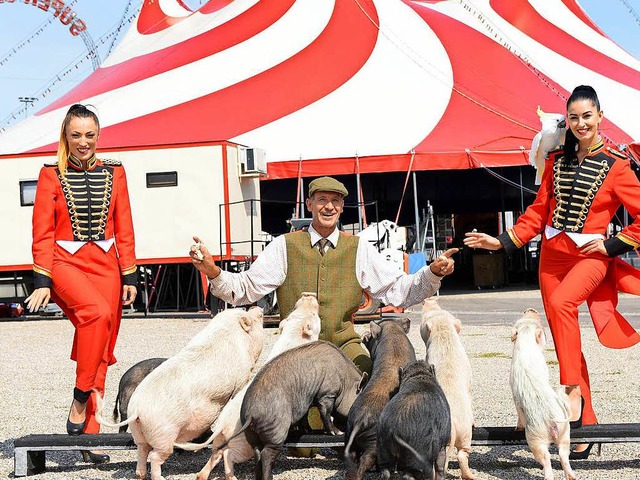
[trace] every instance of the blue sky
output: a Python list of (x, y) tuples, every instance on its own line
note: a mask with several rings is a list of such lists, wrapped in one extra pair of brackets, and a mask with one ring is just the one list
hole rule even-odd
[[(24, 117), (25, 112), (17, 112), (25, 105), (19, 101), (19, 97), (37, 97), (38, 101), (29, 110), (40, 109), (66, 92), (92, 72), (91, 61), (85, 60), (76, 65), (87, 53), (85, 43), (80, 36), (72, 36), (69, 27), (57, 20), (47, 23), (52, 14), (21, 0), (15, 0), (12, 4), (5, 0), (0, 5), (0, 30), (2, 34), (0, 45), (0, 126), (5, 126), (5, 120), (15, 121), (10, 116)], [(636, 57), (640, 59), (640, 18), (640, 0), (578, 0), (592, 19), (616, 42)], [(129, 0), (64, 0), (86, 24), (88, 33), (98, 48), (99, 55), (105, 57), (114, 36), (103, 38), (118, 27)], [(196, 8), (207, 0), (182, 0), (189, 6)], [(57, 83), (43, 99), (42, 95), (55, 79)], [(135, 7), (139, 7), (143, 0), (130, 0)], [(44, 27), (38, 35), (34, 36), (40, 27)], [(20, 43), (31, 37), (30, 43)], [(124, 31), (131, 25), (125, 22)]]

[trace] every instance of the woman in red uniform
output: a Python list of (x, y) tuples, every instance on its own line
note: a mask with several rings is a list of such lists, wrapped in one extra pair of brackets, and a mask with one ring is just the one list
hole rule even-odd
[[(67, 424), (68, 434), (98, 433), (100, 427), (95, 418), (96, 406), (93, 389), (103, 392), (108, 365), (116, 362), (113, 353), (120, 323), (122, 306), (132, 304), (137, 294), (133, 228), (125, 172), (120, 162), (97, 159), (95, 152), (100, 130), (97, 115), (82, 105), (77, 104), (70, 107), (62, 124), (56, 164), (45, 165), (40, 171), (33, 214), (33, 247), (35, 291), (26, 299), (28, 308), (32, 312), (47, 304), (50, 298), (59, 305), (74, 325), (75, 331), (71, 358), (77, 362), (75, 387)], [(102, 453), (83, 452), (83, 458), (99, 464), (108, 461), (110, 456)]]
[[(539, 271), (539, 281), (544, 307), (554, 341), (560, 369), (560, 380), (570, 398), (572, 427), (598, 423), (592, 404), (587, 366), (582, 350), (577, 308), (586, 300), (600, 343), (611, 348), (625, 348), (639, 343), (640, 336), (616, 310), (618, 290), (640, 295), (640, 272), (616, 257), (640, 246), (640, 185), (625, 156), (604, 143), (598, 131), (603, 115), (595, 90), (589, 86), (578, 86), (567, 101), (567, 133), (563, 148), (550, 152), (546, 161), (542, 182), (535, 200), (511, 229), (496, 237), (481, 233), (465, 233), (465, 245), (493, 250), (504, 248), (509, 255), (539, 234), (543, 233)], [(614, 237), (605, 238), (609, 222), (622, 204), (636, 220)], [(571, 459), (583, 459), (588, 457), (592, 444), (577, 446), (571, 454)]]

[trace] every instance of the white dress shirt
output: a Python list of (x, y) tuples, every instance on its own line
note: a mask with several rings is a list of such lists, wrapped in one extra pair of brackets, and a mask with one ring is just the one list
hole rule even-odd
[[(386, 304), (402, 307), (414, 305), (433, 295), (440, 287), (442, 277), (435, 275), (427, 265), (411, 275), (399, 270), (364, 239), (360, 238), (356, 255), (356, 276), (359, 283), (374, 298), (380, 299)], [(249, 269), (243, 272), (232, 273), (222, 270), (219, 276), (210, 280), (210, 290), (213, 295), (232, 305), (244, 305), (253, 303), (274, 290), (284, 283), (287, 273), (287, 253), (285, 236), (281, 235), (268, 244), (258, 256)], [(331, 243), (325, 248), (335, 248), (339, 242), (340, 234), (337, 228), (327, 238)], [(312, 247), (322, 238), (313, 227), (309, 226)]]

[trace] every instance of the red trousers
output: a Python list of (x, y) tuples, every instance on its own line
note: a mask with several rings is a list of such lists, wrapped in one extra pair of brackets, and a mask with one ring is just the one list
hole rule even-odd
[[(81, 247), (73, 256), (56, 244), (52, 272), (53, 285), (52, 298), (61, 308), (71, 321), (75, 328), (71, 359), (76, 361), (76, 387), (84, 391), (96, 389), (103, 394), (108, 364), (116, 363), (113, 354), (121, 319), (122, 303), (122, 282), (115, 247), (106, 252), (97, 245), (90, 242)], [(100, 426), (95, 418), (96, 402), (93, 393), (87, 404), (87, 412), (86, 433), (99, 433)]]
[(551, 239), (545, 239), (542, 245), (539, 270), (539, 279), (543, 303), (554, 342), (560, 370), (560, 384), (565, 385), (579, 385), (585, 402), (582, 419), (583, 424), (596, 424), (597, 420), (592, 403), (587, 365), (582, 351), (580, 329), (578, 321), (578, 308), (599, 286), (605, 278), (610, 262), (614, 259), (598, 254), (582, 255), (575, 243), (565, 234), (561, 233)]

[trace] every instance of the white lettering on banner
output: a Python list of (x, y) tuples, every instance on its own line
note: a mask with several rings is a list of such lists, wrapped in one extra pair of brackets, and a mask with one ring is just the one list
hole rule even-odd
[(72, 36), (76, 36), (86, 30), (86, 23), (78, 17), (76, 12), (66, 5), (63, 0), (21, 0), (0, 0), (0, 4), (7, 3), (20, 3), (29, 4), (39, 8), (42, 10), (47, 12), (52, 11), (54, 16), (59, 19), (62, 24), (69, 27), (69, 30)]

